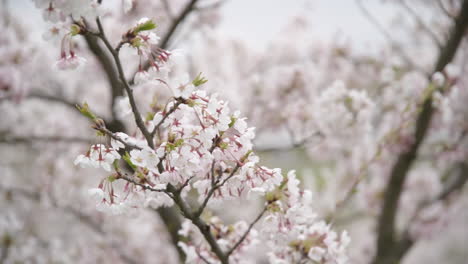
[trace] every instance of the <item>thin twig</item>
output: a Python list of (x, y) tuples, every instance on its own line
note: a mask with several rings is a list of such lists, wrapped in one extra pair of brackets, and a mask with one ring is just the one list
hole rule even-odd
[(356, 0), (357, 5), (366, 18), (377, 28), (380, 33), (384, 36), (394, 49), (398, 52), (401, 57), (409, 67), (413, 68), (418, 69), (424, 72), (424, 71), (420, 69), (416, 66), (412, 60), (406, 53), (403, 49), (400, 44), (395, 41), (390, 34), (378, 21), (363, 4), (361, 0)]
[(205, 257), (204, 258), (196, 248), (195, 250), (198, 256), (203, 262), (207, 264), (211, 264)]
[(125, 89), (127, 93), (134, 117), (137, 125), (140, 130), (145, 138), (149, 146), (154, 149), (153, 139), (145, 126), (135, 101), (132, 88), (129, 85), (126, 79), (119, 56), (118, 50), (114, 49), (107, 38), (100, 20), (99, 17), (96, 20), (98, 26), (99, 32), (99, 37), (101, 38), (112, 55), (118, 71), (120, 80), (122, 82)]
[(134, 184), (135, 185), (139, 186), (145, 190), (151, 191), (154, 192), (162, 192), (167, 193), (167, 190), (165, 189), (157, 189), (152, 187), (138, 182), (131, 178), (127, 175), (124, 174), (120, 172), (118, 172), (118, 179), (122, 179), (126, 181)]
[(440, 8), (444, 14), (450, 18), (455, 18), (455, 16), (451, 13), (448, 11), (448, 9), (444, 6), (443, 1), (444, 0), (436, 0), (437, 3)]
[(228, 177), (224, 179), (220, 184), (219, 182), (220, 178), (218, 178), (215, 182), (214, 186), (210, 189), (207, 195), (197, 211), (196, 211), (194, 215), (198, 217), (202, 214), (207, 205), (209, 200), (212, 197), (216, 190), (223, 186), (226, 182), (232, 178), (240, 167), (239, 162), (230, 174)]
[[(99, 36), (89, 31), (86, 32), (90, 34), (85, 34), (84, 37), (87, 43), (90, 50), (95, 56), (102, 67), (107, 77), (108, 82), (110, 86), (111, 98), (111, 103), (112, 121), (108, 122), (111, 130), (114, 131), (124, 131), (124, 125), (118, 118), (115, 106), (117, 98), (123, 96), (124, 90), (122, 83), (120, 82), (117, 70), (114, 64), (112, 55), (103, 48), (98, 42)], [(87, 24), (86, 22), (83, 23)]]
[(420, 26), (433, 40), (436, 45), (440, 48), (442, 45), (436, 34), (428, 27), (417, 13), (409, 6), (405, 0), (400, 0), (400, 2), (403, 7), (416, 21)]
[(263, 210), (260, 213), (249, 226), (248, 228), (242, 236), (231, 249), (227, 251), (226, 255), (229, 256), (237, 249), (246, 238), (256, 223), (260, 220), (267, 210), (268, 207), (266, 205)]
[(201, 5), (194, 8), (194, 10), (201, 11), (206, 10), (219, 8), (220, 7), (228, 1), (226, 0), (218, 0), (216, 2), (201, 6)]
[(179, 15), (172, 22), (167, 32), (162, 39), (160, 44), (160, 48), (165, 49), (166, 49), (170, 40), (173, 36), (176, 30), (180, 25), (186, 18), (194, 9), (195, 5), (196, 4), (198, 0), (190, 0)]
[(70, 107), (75, 110), (76, 110), (76, 105), (77, 103), (70, 101), (64, 98), (50, 95), (34, 92), (33, 92), (29, 94), (28, 97), (33, 98), (35, 98), (49, 101), (59, 103), (68, 107)]
[(179, 99), (163, 117), (155, 126), (153, 130), (150, 134), (153, 138), (158, 129), (163, 123), (178, 107), (178, 106), (184, 102), (183, 100)]
[(402, 254), (408, 250), (415, 242), (414, 238), (411, 236), (410, 229), (411, 225), (419, 216), (422, 211), (432, 205), (440, 201), (444, 201), (448, 199), (452, 194), (459, 190), (463, 188), (466, 183), (468, 179), (468, 165), (462, 162), (461, 162), (454, 167), (458, 172), (454, 177), (456, 178), (455, 181), (450, 183), (445, 186), (444, 190), (432, 200), (421, 203), (415, 211), (412, 216), (408, 222), (409, 224), (403, 232), (402, 238), (399, 241), (396, 247), (398, 254)]
[(105, 127), (96, 127), (95, 129), (107, 135), (113, 139), (120, 142), (121, 143), (128, 149), (136, 149), (141, 150), (142, 148), (136, 145), (130, 144), (129, 143), (125, 141), (114, 133)]
[(162, 3), (166, 13), (169, 18), (169, 19), (174, 20), (174, 15), (167, 0), (162, 0)]
[[(169, 44), (169, 43), (173, 37), (177, 29), (188, 16), (191, 12), (195, 10), (195, 6), (198, 0), (190, 0), (178, 16), (173, 19), (170, 25), (168, 30), (162, 38), (162, 39), (159, 45), (159, 48), (163, 49), (167, 49)], [(150, 64), (147, 62), (143, 67), (145, 70), (149, 68)], [(130, 83), (134, 84), (134, 77), (133, 76), (131, 82)], [(135, 74), (131, 75), (135, 76)]]

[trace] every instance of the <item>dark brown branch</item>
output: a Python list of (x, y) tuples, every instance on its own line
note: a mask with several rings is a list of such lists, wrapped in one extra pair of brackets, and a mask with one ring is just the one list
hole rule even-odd
[[(101, 22), (98, 17), (96, 21), (98, 26), (99, 32), (97, 35), (104, 43), (106, 47), (111, 54), (114, 60), (118, 74), (118, 78), (120, 81), (119, 85), (123, 86), (129, 96), (129, 100), (134, 114), (135, 120), (139, 129), (141, 130), (147, 141), (150, 147), (155, 148), (151, 136), (144, 125), (140, 115), (133, 96), (133, 92), (125, 78), (119, 56), (118, 54), (122, 43), (118, 44), (115, 50), (110, 43), (105, 35)], [(179, 240), (178, 233), (178, 229), (180, 228), (181, 224), (179, 217), (173, 208), (160, 208), (156, 210), (159, 215), (165, 224), (171, 236), (172, 241), (178, 252), (181, 261), (184, 261), (185, 257), (184, 253), (177, 245)], [(163, 169), (161, 161), (158, 165), (160, 170)], [(119, 131), (125, 131), (123, 129)]]
[(210, 226), (203, 221), (198, 215), (192, 213), (189, 207), (182, 198), (180, 194), (172, 185), (168, 185), (168, 191), (172, 193), (175, 204), (177, 204), (182, 213), (186, 218), (191, 220), (194, 225), (198, 228), (209, 245), (210, 245), (211, 249), (216, 255), (222, 264), (229, 264), (228, 256), (222, 251), (212, 233), (211, 234)]
[(199, 258), (206, 264), (211, 264), (205, 257), (204, 258), (196, 248), (195, 250)]
[[(37, 92), (33, 92), (29, 94), (28, 94), (26, 98), (29, 99), (37, 99), (51, 102), (63, 105), (64, 106), (71, 108), (76, 112), (76, 107), (79, 103), (60, 97), (55, 96), (41, 93)], [(96, 115), (98, 116), (102, 116), (104, 115), (98, 114)], [(1, 102), (1, 99), (9, 99), (7, 98), (1, 98), (0, 100)]]
[(140, 113), (136, 104), (132, 89), (129, 85), (125, 76), (119, 55), (118, 50), (114, 49), (107, 38), (104, 31), (103, 27), (99, 18), (97, 18), (96, 21), (99, 31), (98, 35), (104, 43), (109, 51), (112, 55), (119, 74), (119, 78), (128, 95), (133, 114), (134, 114), (135, 122), (145, 138), (148, 144), (148, 146), (154, 149), (154, 144), (153, 139), (145, 126)]
[[(395, 223), (398, 204), (408, 172), (416, 158), (420, 146), (426, 136), (434, 111), (432, 104), (432, 96), (429, 96), (424, 102), (422, 110), (417, 119), (414, 137), (414, 141), (407, 150), (401, 153), (391, 171), (390, 178), (385, 192), (383, 206), (378, 220), (377, 239), (377, 252), (373, 263), (378, 264), (393, 264), (411, 247), (409, 246), (400, 252), (399, 246), (406, 241), (399, 243), (395, 236), (396, 228)], [(463, 4), (459, 15), (455, 21), (455, 25), (447, 42), (441, 50), (433, 72), (438, 72), (443, 70), (448, 63), (452, 61), (468, 26), (468, 0), (464, 0)]]
[(95, 129), (107, 135), (111, 138), (122, 143), (125, 147), (126, 148), (130, 150), (132, 149), (136, 149), (141, 150), (142, 148), (138, 146), (130, 144), (119, 137), (114, 133), (108, 129), (104, 127), (95, 127)]
[(147, 185), (140, 183), (133, 179), (129, 176), (124, 174), (125, 173), (117, 172), (118, 176), (118, 179), (122, 179), (133, 184), (137, 186), (140, 186), (142, 189), (153, 192), (162, 192), (167, 193), (167, 190), (165, 189), (157, 189)]
[(186, 5), (182, 11), (172, 22), (167, 32), (162, 39), (160, 44), (160, 48), (165, 49), (166, 49), (168, 45), (176, 30), (180, 25), (188, 16), (194, 9), (196, 4), (198, 0), (190, 0), (188, 4)]
[(59, 103), (65, 106), (70, 107), (75, 110), (76, 110), (76, 104), (78, 103), (70, 101), (64, 98), (54, 96), (40, 93), (34, 92), (30, 93), (27, 97), (50, 101), (52, 102)]
[(117, 115), (115, 108), (116, 98), (123, 96), (124, 87), (120, 81), (116, 67), (114, 65), (112, 55), (101, 46), (98, 41), (98, 37), (92, 34), (85, 34), (84, 36), (89, 48), (96, 57), (98, 61), (101, 65), (107, 77), (110, 86), (111, 96), (111, 104), (112, 120), (108, 123), (110, 131), (124, 131), (124, 126), (122, 122), (118, 120)]
[(455, 167), (455, 175), (450, 179), (448, 181), (441, 193), (436, 197), (436, 200), (445, 200), (453, 193), (461, 189), (465, 185), (468, 180), (468, 164), (463, 162), (459, 162)]

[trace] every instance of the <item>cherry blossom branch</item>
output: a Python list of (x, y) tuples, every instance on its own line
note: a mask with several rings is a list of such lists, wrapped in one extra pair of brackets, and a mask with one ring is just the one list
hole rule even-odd
[[(142, 119), (134, 98), (132, 89), (129, 85), (126, 79), (120, 59), (119, 54), (119, 49), (114, 49), (107, 38), (100, 20), (99, 17), (96, 20), (99, 32), (98, 33), (99, 38), (103, 41), (107, 48), (111, 53), (113, 57), (119, 74), (119, 78), (123, 85), (127, 93), (134, 117), (137, 125), (140, 130), (145, 138), (149, 146), (154, 149), (153, 139), (150, 134), (146, 128), (144, 123)], [(117, 45), (121, 47), (121, 44)]]
[[(366, 172), (370, 165), (374, 163), (380, 156), (385, 147), (388, 143), (389, 139), (394, 135), (401, 131), (406, 127), (412, 123), (413, 119), (408, 117), (405, 121), (405, 119), (396, 127), (385, 134), (382, 141), (377, 146), (375, 153), (372, 158), (362, 164), (358, 170), (357, 175), (351, 186), (347, 191), (343, 198), (337, 202), (334, 211), (337, 212), (341, 208), (348, 202), (350, 201), (352, 197), (356, 192), (356, 190), (360, 182), (366, 178), (367, 174)], [(423, 97), (421, 101), (416, 104), (422, 104), (428, 97)], [(404, 107), (407, 109), (409, 108), (411, 103), (410, 102)], [(418, 107), (418, 111), (414, 114), (417, 115), (422, 111)], [(427, 88), (428, 94), (431, 92), (431, 88)], [(332, 214), (331, 219), (332, 219), (336, 216)]]
[[(228, 263), (228, 259), (222, 251), (211, 233), (207, 224), (199, 218), (199, 215), (194, 216), (187, 205), (180, 196), (180, 192), (171, 185), (167, 185), (167, 191), (172, 194), (171, 197), (181, 210), (184, 216), (192, 221), (199, 229), (211, 247), (213, 251), (218, 257), (223, 264)], [(118, 54), (118, 50), (113, 49), (112, 46), (106, 37), (103, 30), (99, 17), (96, 21), (98, 25), (100, 38), (102, 39), (113, 56), (118, 69), (120, 78), (123, 83), (129, 97), (129, 99), (135, 118), (137, 125), (145, 137), (149, 146), (154, 150), (153, 136), (148, 131), (144, 125), (135, 102), (132, 91), (127, 82), (124, 74)], [(161, 161), (157, 164), (160, 172), (164, 171)]]
[(133, 179), (127, 175), (119, 171), (117, 171), (118, 178), (116, 179), (122, 179), (135, 185), (139, 186), (145, 190), (151, 191), (154, 192), (162, 192), (167, 193), (167, 190), (165, 189), (157, 189), (152, 187), (138, 182)]
[[(138, 127), (142, 132), (150, 147), (154, 148), (153, 137), (149, 133), (144, 125), (135, 102), (132, 89), (130, 88), (123, 71), (119, 56), (120, 47), (122, 47), (122, 41), (118, 44), (115, 51), (105, 35), (103, 27), (99, 18), (97, 18), (96, 22), (98, 26), (99, 32), (96, 36), (102, 39), (102, 40), (114, 59), (117, 69), (120, 80), (129, 97), (129, 99), (136, 123)], [(177, 245), (179, 238), (177, 233), (180, 226), (180, 220), (177, 214), (173, 210), (172, 208), (159, 208), (157, 211), (159, 215), (164, 222), (171, 236), (172, 241), (178, 252), (179, 256), (181, 260), (185, 259), (185, 254)], [(162, 164), (161, 161), (158, 165), (159, 170), (163, 170)]]
[(187, 219), (191, 220), (194, 225), (199, 229), (203, 236), (210, 246), (212, 250), (216, 255), (222, 264), (228, 264), (229, 257), (222, 251), (213, 235), (210, 230), (210, 226), (203, 221), (197, 214), (193, 214), (190, 209), (188, 205), (184, 202), (179, 192), (172, 185), (168, 185), (168, 191), (172, 193), (172, 197), (174, 201), (178, 206), (182, 213)]
[(120, 142), (121, 143), (128, 149), (136, 149), (141, 150), (142, 148), (138, 146), (131, 144), (125, 141), (114, 133), (105, 127), (99, 126), (93, 126), (93, 128), (107, 135), (113, 139)]
[[(99, 31), (98, 35), (103, 41), (113, 56), (119, 73), (119, 77), (125, 88), (129, 97), (130, 104), (138, 127), (146, 139), (149, 146), (154, 150), (153, 138), (144, 125), (140, 115), (133, 96), (133, 92), (126, 80), (117, 50), (113, 48), (105, 35), (102, 25), (99, 18), (96, 19)], [(207, 224), (197, 216), (192, 215), (189, 208), (180, 196), (180, 192), (171, 185), (167, 185), (167, 191), (173, 195), (170, 195), (181, 210), (184, 216), (191, 220), (199, 229), (211, 247), (213, 251), (218, 257), (223, 264), (228, 263), (228, 259), (222, 251), (211, 233)], [(161, 162), (157, 165), (161, 173), (164, 169)]]
[(227, 251), (226, 255), (229, 256), (239, 247), (246, 238), (254, 226), (263, 216), (267, 210), (269, 206), (265, 206), (261, 212), (259, 214), (249, 226), (240, 239), (234, 245), (231, 249)]
[[(164, 36), (163, 36), (159, 46), (162, 50), (167, 48), (170, 41), (173, 37), (175, 33), (176, 30), (188, 16), (191, 12), (195, 10), (195, 6), (198, 1), (199, 0), (190, 0), (177, 17), (173, 19), (171, 25), (170, 25), (168, 30)], [(148, 69), (150, 65), (149, 63), (146, 63), (143, 68)], [(134, 78), (129, 82), (132, 84), (134, 83)], [(135, 77), (135, 74), (131, 75)]]
[(447, 184), (443, 191), (433, 199), (429, 201), (424, 202), (417, 208), (408, 222), (409, 224), (403, 232), (402, 238), (396, 243), (395, 248), (396, 255), (400, 258), (414, 245), (416, 241), (411, 236), (410, 231), (411, 223), (413, 223), (424, 209), (437, 202), (446, 200), (450, 195), (459, 190), (464, 186), (468, 179), (468, 164), (461, 162), (454, 167), (458, 172), (454, 177), (456, 178), (454, 182)]
[(419, 214), (422, 210), (435, 203), (440, 201), (444, 201), (448, 199), (452, 194), (461, 189), (462, 189), (468, 180), (468, 165), (463, 162), (459, 162), (453, 167), (451, 171), (456, 170), (452, 177), (454, 180), (448, 182), (440, 193), (430, 201), (423, 202), (418, 208), (411, 219), (414, 220)]
[[(422, 110), (417, 119), (414, 137), (414, 141), (407, 150), (401, 153), (392, 169), (389, 181), (385, 192), (382, 210), (378, 219), (377, 252), (373, 263), (377, 263), (388, 264), (397, 262), (397, 259), (402, 256), (396, 247), (398, 243), (395, 237), (395, 223), (398, 204), (407, 175), (413, 163), (416, 159), (418, 150), (426, 135), (433, 115), (434, 109), (432, 105), (432, 96), (429, 96), (424, 102)], [(455, 24), (452, 30), (449, 38), (444, 46), (441, 50), (433, 72), (439, 72), (443, 70), (447, 64), (452, 61), (468, 26), (468, 0), (464, 0), (459, 15), (455, 20)]]

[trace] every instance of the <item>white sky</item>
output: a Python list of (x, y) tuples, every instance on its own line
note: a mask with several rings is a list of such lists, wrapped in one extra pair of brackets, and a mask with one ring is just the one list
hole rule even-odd
[[(338, 33), (352, 40), (357, 48), (368, 48), (369, 44), (373, 46), (378, 45), (383, 39), (379, 32), (365, 18), (357, 7), (355, 0), (226, 0), (222, 7), (222, 21), (219, 29), (227, 36), (243, 39), (249, 46), (259, 49), (264, 48), (269, 40), (273, 39), (290, 19), (299, 14), (306, 14), (314, 28), (313, 36), (320, 38), (330, 38)], [(9, 0), (12, 11), (18, 11), (31, 10), (23, 21), (29, 24), (41, 23), (40, 13), (35, 9), (31, 0)], [(382, 21), (386, 23), (395, 11), (391, 5), (382, 5), (380, 1), (364, 1), (369, 10)]]
[[(366, 19), (356, 5), (355, 0), (227, 0), (222, 9), (224, 16), (221, 24), (221, 28), (225, 34), (243, 39), (249, 43), (252, 47), (262, 48), (267, 41), (272, 39), (291, 18), (301, 13), (306, 14), (314, 28), (314, 34), (318, 38), (330, 38), (339, 33), (351, 39), (356, 43), (358, 47), (366, 47), (369, 43), (377, 44), (384, 40), (380, 33)], [(364, 1), (366, 7), (385, 24), (388, 22), (395, 10), (391, 5), (383, 5), (378, 1)]]

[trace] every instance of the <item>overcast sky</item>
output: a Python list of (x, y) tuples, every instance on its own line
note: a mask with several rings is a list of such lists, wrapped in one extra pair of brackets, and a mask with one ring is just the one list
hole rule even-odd
[[(223, 6), (222, 11), (224, 15), (221, 27), (226, 34), (240, 37), (248, 42), (253, 46), (262, 47), (268, 40), (272, 39), (291, 18), (299, 14), (306, 14), (312, 25), (314, 33), (319, 38), (329, 38), (338, 33), (350, 38), (360, 47), (364, 47), (370, 43), (376, 44), (384, 40), (375, 27), (368, 22), (359, 9), (354, 0), (243, 0), (228, 0)], [(390, 19), (395, 11), (391, 5), (383, 5), (378, 1), (364, 1), (369, 10), (384, 23), (388, 23)]]
[[(354, 44), (359, 48), (374, 46), (384, 40), (380, 34), (364, 17), (358, 8), (354, 0), (226, 0), (222, 7), (222, 21), (219, 29), (227, 36), (243, 39), (253, 48), (264, 48), (267, 42), (276, 36), (282, 28), (295, 16), (305, 13), (313, 27), (314, 35), (318, 38), (330, 38), (338, 33), (353, 40)], [(39, 11), (35, 9), (31, 0), (9, 0), (10, 4), (13, 11), (28, 9), (31, 16), (25, 18), (27, 23), (36, 25), (41, 21)], [(382, 21), (387, 23), (394, 11), (390, 5), (382, 5), (380, 1), (364, 1), (369, 10)]]

